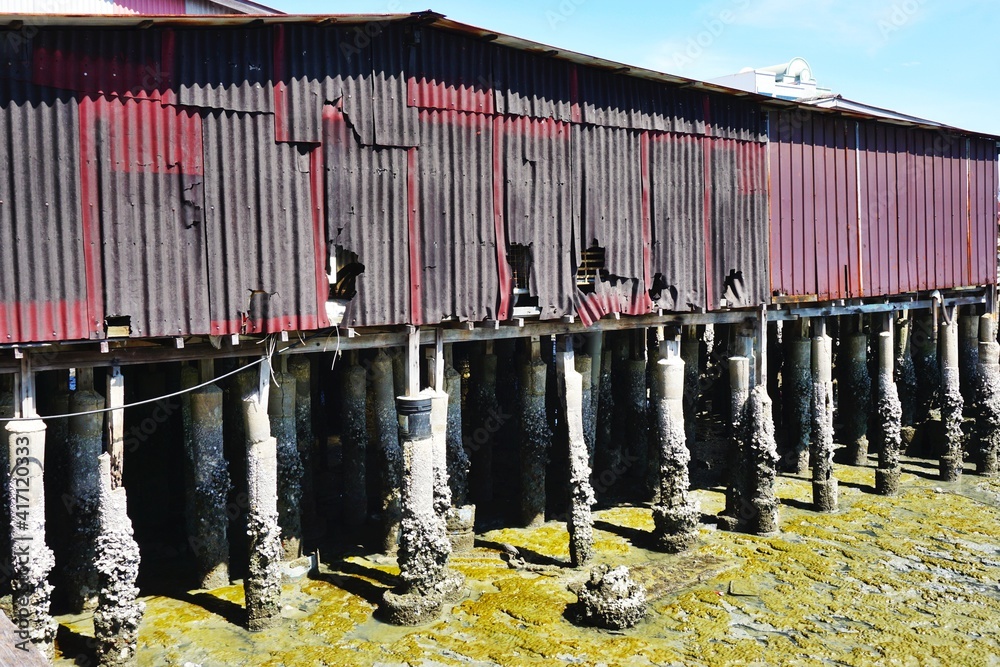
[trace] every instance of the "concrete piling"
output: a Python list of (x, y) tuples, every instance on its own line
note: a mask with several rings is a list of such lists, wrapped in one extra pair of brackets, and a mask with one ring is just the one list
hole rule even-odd
[(132, 525), (127, 513), (127, 502), (125, 488), (114, 485), (112, 478), (112, 458), (107, 452), (99, 457), (100, 479), (99, 511), (100, 517), (100, 531), (97, 543), (98, 559), (96, 565), (100, 587), (97, 607), (94, 614), (94, 623), (98, 662), (103, 667), (134, 667), (137, 663), (138, 632), (145, 605), (138, 598), (139, 590), (136, 584), (139, 570), (140, 552), (134, 539)]
[(433, 490), (434, 511), (441, 523), (446, 523), (447, 514), (452, 504), (451, 490), (448, 482), (447, 465), (447, 442), (448, 410), (449, 394), (445, 391), (434, 391), (432, 396), (431, 425), (433, 443), (432, 452), (432, 462), (434, 475)]
[(841, 439), (847, 447), (847, 462), (851, 465), (859, 466), (868, 465), (868, 439), (867, 435), (871, 397), (871, 381), (868, 369), (868, 337), (862, 330), (858, 320), (858, 332), (842, 336), (840, 361), (842, 365), (840, 377), (839, 406), (840, 419), (843, 425)]
[(694, 447), (696, 438), (696, 415), (700, 392), (699, 384), (701, 343), (696, 326), (685, 326), (683, 330), (681, 341), (681, 359), (683, 360), (685, 373), (684, 377), (683, 400), (686, 443), (689, 451)]
[(929, 420), (931, 412), (938, 403), (941, 380), (941, 371), (938, 361), (938, 337), (932, 312), (928, 310), (914, 313), (910, 337), (913, 363), (916, 380), (916, 402), (915, 423), (920, 426)]
[(970, 311), (959, 316), (959, 357), (960, 389), (965, 405), (973, 405), (977, 399), (979, 364), (980, 318), (974, 311), (974, 307), (970, 307)]
[(742, 458), (744, 451), (742, 439), (746, 430), (747, 406), (750, 394), (751, 377), (749, 358), (736, 356), (728, 359), (728, 372), (730, 388), (731, 457), (727, 469), (728, 478), (726, 494), (726, 507), (720, 518), (721, 525), (731, 530), (737, 529), (746, 486), (746, 466)]
[[(224, 392), (216, 384), (210, 384), (190, 393), (191, 435), (188, 457), (192, 470), (191, 485), (188, 490), (189, 507), (193, 515), (187, 523), (190, 527), (189, 540), (197, 563), (199, 588), (212, 589), (229, 585), (229, 558), (227, 500), (231, 482), (224, 453), (223, 406)], [(213, 361), (202, 362), (202, 380), (207, 382), (214, 377)]]
[(470, 462), (463, 443), (462, 415), (462, 376), (451, 363), (451, 346), (445, 346), (446, 355), (445, 386), (448, 396), (447, 441), (447, 470), (453, 508), (448, 511), (446, 523), (453, 553), (469, 551), (473, 548), (475, 539), (474, 529), (475, 515), (475, 507), (468, 504), (468, 478)]
[[(9, 474), (8, 447), (0, 445), (0, 505), (5, 517), (9, 504)], [(14, 415), (14, 397), (6, 385), (6, 376), (0, 376), (0, 418), (11, 419)], [(4, 519), (0, 524), (0, 561), (5, 565), (9, 562), (10, 554), (10, 522)], [(0, 568), (0, 595), (8, 595), (10, 586), (9, 567)], [(71, 511), (71, 507), (67, 507), (67, 512)]]
[(639, 482), (638, 487), (643, 497), (648, 495), (645, 483), (649, 464), (649, 451), (648, 436), (649, 425), (647, 412), (648, 398), (647, 382), (646, 339), (645, 328), (631, 332), (631, 353), (624, 365), (625, 403), (624, 408), (626, 443), (623, 449), (628, 461), (633, 462), (628, 475)]
[(1000, 346), (996, 339), (996, 323), (992, 315), (983, 315), (980, 321), (979, 341), (979, 364), (977, 400), (977, 432), (979, 436), (980, 444), (977, 460), (977, 471), (980, 475), (995, 476), (1000, 468), (998, 461), (998, 450), (1000, 450)]
[(834, 453), (833, 422), (832, 345), (832, 339), (826, 335), (825, 321), (818, 319), (814, 321), (814, 334), (811, 345), (812, 375), (812, 440), (814, 444), (814, 453), (812, 482), (814, 505), (815, 510), (821, 512), (832, 512), (838, 508), (838, 483), (833, 474), (833, 459)]
[(395, 589), (386, 591), (383, 597), (385, 618), (390, 623), (409, 626), (427, 622), (439, 616), (444, 601), (455, 598), (461, 586), (461, 578), (446, 571), (450, 548), (443, 521), (434, 508), (434, 441), (431, 423), (432, 395), (424, 394), (419, 396), (398, 397), (399, 438), (403, 452), (403, 473), (401, 493), (402, 515), (398, 560), (400, 571), (400, 585)]
[(798, 320), (787, 327), (783, 336), (785, 348), (785, 363), (783, 369), (783, 394), (787, 411), (786, 426), (788, 441), (788, 450), (786, 454), (786, 470), (802, 475), (808, 471), (812, 438), (812, 343), (805, 335), (805, 328), (802, 322)]
[(564, 402), (569, 454), (570, 512), (567, 526), (569, 534), (569, 548), (572, 566), (579, 567), (586, 565), (593, 558), (593, 520), (591, 512), (595, 499), (590, 480), (591, 472), (587, 447), (583, 432), (583, 380), (576, 368), (571, 338), (563, 336), (557, 340), (557, 369), (561, 376), (559, 380)]
[(546, 408), (547, 366), (540, 357), (538, 340), (530, 340), (531, 353), (524, 358), (520, 368), (521, 402), (520, 422), (521, 426), (521, 521), (524, 526), (539, 525), (545, 521), (546, 503), (546, 479), (545, 475), (552, 435), (550, 431)]
[[(100, 474), (98, 458), (103, 451), (103, 414), (81, 414), (68, 419), (68, 493), (64, 498), (64, 503), (70, 510), (72, 518), (73, 542), (77, 545), (70, 552), (64, 575), (70, 607), (77, 613), (96, 608), (98, 591), (97, 573), (92, 566), (96, 559), (96, 541), (99, 529), (98, 501), (100, 490)], [(94, 391), (93, 368), (78, 368), (77, 373), (77, 388), (71, 397), (69, 407), (72, 414), (90, 412), (104, 408), (104, 398)]]
[(401, 517), (400, 490), (403, 463), (400, 445), (395, 405), (395, 395), (392, 360), (385, 352), (380, 350), (373, 361), (372, 372), (376, 445), (379, 453), (381, 513), (382, 517), (381, 534), (382, 550), (386, 553), (395, 553), (399, 537), (399, 525)]
[(281, 573), (280, 564), (283, 553), (278, 518), (277, 443), (270, 433), (270, 424), (267, 413), (268, 393), (267, 383), (270, 377), (269, 361), (264, 361), (259, 369), (252, 369), (239, 375), (247, 451), (248, 505), (247, 529), (250, 559), (248, 573), (244, 582), (248, 631), (256, 632), (272, 627), (280, 616)]
[(313, 457), (316, 446), (316, 437), (313, 426), (313, 415), (312, 364), (309, 355), (294, 355), (288, 361), (288, 371), (294, 376), (296, 389), (295, 406), (296, 440), (299, 457), (303, 471), (301, 482), (301, 514), (304, 537), (320, 536), (325, 532), (321, 517), (317, 514)]
[(944, 426), (945, 444), (944, 450), (940, 458), (940, 477), (942, 481), (957, 481), (961, 477), (963, 466), (963, 438), (962, 427), (964, 403), (960, 388), (958, 320), (953, 316), (950, 322), (946, 319), (939, 326), (940, 348), (941, 398), (941, 418)]
[(283, 370), (275, 374), (269, 386), (268, 410), (271, 432), (276, 441), (278, 472), (278, 517), (284, 560), (293, 560), (301, 556), (302, 527), (301, 518), (301, 502), (303, 469), (298, 449), (296, 407), (297, 383), (295, 377), (287, 371), (287, 357), (282, 357)]
[(8, 437), (8, 519), (10, 524), (11, 580), (13, 618), (20, 628), (19, 639), (31, 641), (49, 660), (53, 658), (56, 627), (50, 612), (52, 587), (47, 579), (54, 564), (54, 557), (45, 540), (45, 496), (43, 483), (46, 426), (39, 418), (27, 421), (7, 422), (6, 430)]
[(741, 494), (740, 512), (737, 523), (737, 529), (756, 535), (769, 535), (778, 532), (778, 501), (775, 494), (775, 479), (779, 460), (773, 418), (773, 405), (764, 384), (758, 384), (750, 393), (747, 403), (747, 414), (743, 421), (745, 430), (741, 438), (743, 454), (740, 458), (745, 464), (745, 489)]
[[(600, 378), (597, 393), (596, 435), (595, 442), (595, 468), (604, 471), (612, 471), (620, 469), (620, 456), (613, 437), (616, 411), (613, 378), (614, 350), (611, 345), (605, 344), (602, 350), (602, 354), (599, 365)], [(606, 489), (615, 481), (611, 479), (608, 484), (600, 482)]]
[(687, 548), (696, 540), (698, 533), (699, 510), (689, 493), (689, 472), (690, 454), (686, 441), (684, 411), (685, 363), (680, 357), (670, 357), (658, 361), (654, 367), (654, 380), (656, 401), (653, 406), (658, 424), (655, 430), (659, 438), (659, 488), (658, 501), (653, 508), (653, 516), (655, 524), (655, 541), (660, 548), (669, 553), (680, 552)]
[(349, 353), (347, 368), (344, 371), (342, 383), (342, 418), (341, 447), (343, 455), (344, 486), (343, 505), (343, 517), (346, 525), (353, 528), (361, 527), (367, 521), (366, 453), (368, 442), (368, 432), (366, 419), (367, 401), (366, 371), (358, 362), (356, 353)]
[(471, 385), (474, 421), (473, 442), (470, 488), (473, 498), (478, 505), (486, 505), (493, 500), (493, 440), (501, 425), (498, 418), (501, 413), (497, 396), (497, 356), (487, 350), (473, 357), (471, 366), (472, 374), (470, 381)]
[(908, 314), (896, 321), (895, 364), (895, 375), (897, 389), (901, 406), (902, 445), (905, 449), (913, 439), (917, 405), (917, 381), (913, 362), (911, 342), (912, 332), (912, 314)]
[(897, 495), (901, 470), (900, 457), (902, 442), (901, 430), (902, 426), (902, 406), (894, 379), (894, 360), (895, 353), (892, 332), (883, 330), (878, 337), (877, 352), (878, 366), (876, 411), (881, 439), (878, 467), (875, 472), (876, 494), (891, 496)]

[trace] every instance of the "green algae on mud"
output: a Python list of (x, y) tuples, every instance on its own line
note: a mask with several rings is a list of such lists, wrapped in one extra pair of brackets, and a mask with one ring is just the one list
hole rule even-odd
[[(285, 586), (282, 622), (274, 629), (252, 635), (241, 628), (242, 587), (235, 586), (173, 598), (146, 597), (147, 610), (140, 634), (139, 661), (141, 665), (266, 665), (475, 665), (656, 665), (899, 664), (1000, 665), (1000, 539), (1000, 481), (972, 477), (947, 485), (920, 477), (922, 461), (906, 460), (899, 498), (872, 496), (873, 469), (838, 467), (835, 473), (842, 483), (841, 509), (833, 514), (815, 514), (807, 509), (812, 494), (808, 479), (798, 476), (779, 477), (777, 491), (783, 502), (780, 534), (769, 538), (727, 533), (703, 524), (698, 544), (685, 554), (665, 555), (645, 550), (642, 536), (653, 528), (651, 511), (644, 507), (620, 507), (595, 513), (596, 562), (630, 565), (636, 579), (650, 590), (651, 613), (637, 628), (621, 633), (574, 627), (565, 617), (566, 607), (576, 600), (572, 591), (588, 574), (568, 567), (568, 537), (563, 523), (551, 522), (533, 529), (503, 529), (480, 535), (482, 547), (453, 558), (453, 567), (466, 576), (471, 593), (432, 623), (414, 628), (390, 628), (372, 617), (376, 604), (398, 571), (385, 559), (354, 557), (312, 579)], [(532, 569), (513, 569), (494, 545), (514, 545)], [(716, 513), (724, 504), (719, 491), (696, 491), (703, 512)], [(88, 618), (59, 619), (77, 636), (93, 633)]]

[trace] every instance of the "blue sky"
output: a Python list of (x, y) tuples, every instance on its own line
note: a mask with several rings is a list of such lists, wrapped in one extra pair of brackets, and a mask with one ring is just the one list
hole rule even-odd
[(450, 18), (500, 32), (633, 65), (701, 79), (732, 73), (748, 66), (759, 67), (781, 63), (799, 55), (809, 62), (819, 84), (853, 99), (972, 130), (1000, 134), (1000, 5), (992, 0), (706, 0), (701, 2), (653, 1), (618, 2), (602, 0), (505, 0), (501, 2), (461, 2), (450, 0), (340, 0), (260, 0), (288, 13), (392, 13), (432, 9)]

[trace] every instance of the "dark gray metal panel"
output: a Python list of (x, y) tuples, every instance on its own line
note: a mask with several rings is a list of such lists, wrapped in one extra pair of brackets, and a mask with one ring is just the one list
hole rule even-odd
[(719, 138), (761, 142), (766, 141), (766, 116), (757, 102), (749, 101), (736, 97), (714, 94), (707, 94), (707, 101), (709, 112), (709, 121), (711, 128), (711, 135)]
[(372, 81), (373, 90), (372, 101), (373, 143), (380, 146), (412, 147), (417, 145), (419, 138), (418, 110), (407, 103), (408, 73), (413, 71), (413, 60), (415, 56), (412, 33), (405, 27), (394, 23), (384, 27), (372, 41), (371, 46), (373, 76)]
[(420, 112), (421, 147), (417, 149), (418, 165), (419, 221), (418, 230), (421, 265), (420, 269), (421, 323), (435, 323), (452, 316), (461, 320), (480, 321), (497, 317), (500, 290), (498, 269), (493, 199), (493, 119), (487, 115), (450, 111), (429, 110)]
[(705, 234), (705, 187), (703, 137), (688, 135), (664, 134), (652, 136), (650, 150), (652, 233), (651, 265), (653, 298), (657, 307), (671, 311), (685, 311), (706, 307)]
[[(320, 143), (322, 139), (322, 109), (325, 104), (335, 104), (341, 107), (364, 146), (376, 143), (374, 125), (371, 39), (353, 29), (330, 26), (290, 25), (275, 27), (280, 53), (287, 59), (279, 66), (276, 117), (279, 140), (286, 141)], [(403, 100), (403, 91), (398, 91), (399, 100)]]
[(414, 66), (408, 88), (408, 103), (412, 106), (429, 109), (461, 111), (489, 114), (494, 113), (494, 96), (491, 78), (494, 49), (488, 42), (433, 29), (415, 28), (413, 38), (416, 44)]
[(87, 120), (94, 123), (95, 151), (93, 167), (99, 204), (105, 311), (108, 317), (130, 316), (132, 337), (155, 337), (211, 333), (204, 221), (204, 175), (200, 117), (195, 110), (164, 106), (155, 101), (136, 101), (104, 98), (95, 104), (96, 116)]
[(0, 280), (0, 343), (83, 339), (90, 337), (92, 327), (88, 315), (80, 186), (79, 121), (78, 104), (71, 94), (0, 78), (0, 264), (3, 268)]
[(495, 88), (495, 105), (497, 112), (501, 114), (539, 118), (553, 118), (560, 121), (571, 122), (573, 105), (571, 83), (575, 68), (572, 64), (543, 55), (525, 52), (505, 47), (495, 47), (493, 59), (493, 84)]
[(272, 117), (264, 115), (214, 111), (203, 116), (205, 173), (213, 175), (204, 188), (213, 333), (262, 332), (317, 329), (323, 318), (318, 314), (317, 263), (322, 261), (322, 239), (316, 244), (310, 186), (311, 155), (303, 145), (276, 144)]
[(706, 139), (711, 145), (710, 163), (711, 183), (711, 263), (712, 289), (709, 294), (709, 304), (711, 308), (717, 307), (721, 298), (725, 298), (729, 306), (752, 306), (766, 303), (769, 297), (768, 251), (769, 233), (767, 209), (766, 148), (765, 144), (719, 139)]
[(627, 279), (644, 280), (642, 214), (642, 174), (640, 133), (623, 129), (583, 125), (574, 125), (574, 158), (577, 171), (577, 199), (583, 247), (596, 244), (606, 249), (606, 269), (612, 275)]
[(271, 27), (245, 28), (239, 30), (217, 29), (182, 29), (175, 32), (174, 80), (177, 85), (177, 101), (180, 105), (248, 112), (274, 112), (274, 97), (272, 81), (272, 66), (274, 54)]
[(354, 326), (404, 324), (410, 322), (409, 259), (410, 248), (407, 223), (407, 150), (400, 148), (377, 148), (361, 146), (339, 111), (329, 107), (324, 117), (324, 146), (326, 167), (327, 227), (330, 244), (341, 252), (354, 253), (366, 269), (356, 280), (357, 296), (349, 302), (345, 322)]
[(577, 71), (579, 96), (582, 122), (609, 127), (652, 130), (687, 133), (701, 133), (705, 131), (704, 114), (704, 95), (699, 92), (600, 70), (580, 67)]
[(577, 242), (579, 230), (574, 230), (571, 129), (569, 125), (549, 119), (535, 119), (521, 117), (503, 119), (503, 179), (505, 187), (505, 218), (509, 243), (527, 246), (530, 253), (529, 293), (538, 299), (541, 320), (557, 319), (574, 312), (574, 301), (577, 295), (575, 274), (580, 252)]

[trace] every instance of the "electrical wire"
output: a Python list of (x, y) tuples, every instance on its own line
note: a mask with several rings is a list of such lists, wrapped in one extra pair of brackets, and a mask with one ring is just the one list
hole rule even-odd
[[(265, 344), (265, 354), (258, 359), (232, 371), (198, 385), (158, 397), (144, 400), (120, 406), (104, 408), (81, 412), (55, 415), (42, 415), (31, 417), (0, 418), (0, 423), (9, 422), (23, 422), (28, 421), (61, 419), (106, 413), (155, 403), (199, 390), (214, 383), (242, 372), (268, 361), (272, 380), (276, 382), (272, 365), (270, 361), (274, 354), (283, 354), (297, 347), (304, 345), (315, 336), (304, 339), (300, 338), (300, 342), (276, 352), (277, 343), (272, 334), (256, 344)], [(337, 330), (338, 342), (337, 351), (339, 355), (339, 330)]]

